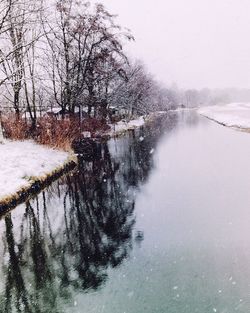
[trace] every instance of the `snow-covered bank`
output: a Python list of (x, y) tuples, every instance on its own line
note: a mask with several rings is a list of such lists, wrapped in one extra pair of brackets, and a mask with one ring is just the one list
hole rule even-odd
[(32, 141), (25, 141), (21, 142), (13, 141), (5, 141), (4, 144), (0, 144), (0, 154), (1, 158), (0, 169), (0, 203), (5, 201), (30, 188), (35, 182), (44, 180), (48, 176), (62, 169), (71, 159), (70, 153), (55, 150), (37, 144)]
[[(54, 179), (63, 174), (65, 168), (68, 170), (73, 168), (77, 164), (76, 156), (73, 156), (69, 153), (56, 150), (43, 146), (39, 145), (32, 141), (6, 141), (2, 144), (0, 144), (0, 153), (1, 157), (0, 168), (0, 211), (11, 206), (13, 206), (24, 201), (31, 196), (42, 189)], [(106, 136), (114, 137), (124, 133), (129, 130), (138, 128), (149, 122), (154, 120), (157, 116), (165, 114), (167, 112), (156, 112), (156, 113), (141, 117), (127, 122), (123, 121), (111, 126), (113, 127)]]
[(131, 120), (129, 121), (125, 121), (123, 120), (115, 124), (111, 124), (111, 129), (108, 134), (109, 136), (113, 137), (118, 136), (129, 130), (133, 130), (134, 129), (139, 128), (144, 125), (148, 122), (159, 116), (163, 114), (167, 114), (169, 112), (165, 111), (160, 111), (147, 115), (141, 116), (136, 119)]
[(143, 126), (145, 123), (145, 118), (142, 116), (137, 119), (132, 120), (127, 122), (128, 121), (123, 120), (111, 125), (110, 135), (113, 136), (128, 130)]
[(211, 106), (199, 109), (198, 112), (200, 114), (225, 126), (237, 128), (245, 130), (249, 130), (250, 128), (250, 103), (232, 103), (227, 105), (219, 106)]

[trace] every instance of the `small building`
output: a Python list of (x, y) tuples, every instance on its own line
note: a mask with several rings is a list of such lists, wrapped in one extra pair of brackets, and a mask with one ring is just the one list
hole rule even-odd
[(63, 117), (66, 119), (71, 118), (69, 117), (81, 118), (79, 119), (85, 118), (88, 116), (87, 112), (87, 108), (83, 107), (82, 107), (80, 112), (80, 109), (77, 105), (77, 107), (75, 107), (75, 111), (73, 114), (66, 110), (63, 111), (62, 108), (58, 107), (53, 108), (49, 109), (46, 113), (49, 117), (53, 117), (57, 119), (62, 119)]

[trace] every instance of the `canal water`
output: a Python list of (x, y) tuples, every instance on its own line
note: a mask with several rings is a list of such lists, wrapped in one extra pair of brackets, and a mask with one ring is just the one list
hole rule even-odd
[(250, 312), (250, 134), (234, 131), (207, 120), (194, 112), (179, 112), (160, 117), (155, 124), (120, 138), (99, 144), (95, 158), (88, 160), (80, 159), (79, 168), (58, 180), (32, 200), (14, 209), (0, 219), (0, 312), (61, 313), (209, 313)]

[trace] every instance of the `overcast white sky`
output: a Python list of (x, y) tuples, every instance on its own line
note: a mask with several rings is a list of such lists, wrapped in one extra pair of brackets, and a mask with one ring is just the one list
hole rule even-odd
[(124, 26), (129, 27), (136, 38), (136, 42), (128, 46), (129, 53), (136, 58), (141, 58), (154, 75), (168, 85), (175, 81), (181, 87), (189, 88), (216, 87), (245, 87), (250, 88), (250, 0), (100, 0), (111, 12), (119, 15), (118, 21)]

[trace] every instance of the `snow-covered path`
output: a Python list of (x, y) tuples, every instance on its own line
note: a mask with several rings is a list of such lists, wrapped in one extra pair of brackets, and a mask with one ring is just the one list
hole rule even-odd
[(250, 103), (232, 103), (227, 105), (219, 106), (211, 106), (199, 109), (198, 113), (206, 117), (219, 123), (229, 127), (233, 127), (247, 130), (250, 129)]
[(68, 153), (55, 150), (37, 144), (32, 141), (12, 141), (5, 141), (4, 144), (0, 144), (0, 200), (1, 200), (14, 194), (24, 188), (28, 188), (34, 182), (34, 178), (44, 178), (53, 171), (62, 167), (66, 163), (69, 158), (69, 154)]

